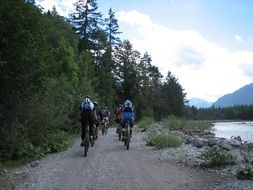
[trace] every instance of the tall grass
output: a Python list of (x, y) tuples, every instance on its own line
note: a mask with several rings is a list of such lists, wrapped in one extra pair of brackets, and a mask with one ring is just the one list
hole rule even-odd
[(145, 117), (141, 119), (137, 124), (139, 128), (150, 128), (155, 122), (154, 118), (149, 117)]
[(156, 133), (153, 132), (153, 133), (148, 134), (148, 136), (146, 140), (148, 146), (154, 146), (159, 149), (170, 147), (178, 147), (182, 144), (182, 140), (178, 137), (173, 135), (164, 135)]
[(182, 127), (184, 127), (186, 122), (185, 119), (179, 118), (175, 116), (168, 116), (168, 117), (163, 119), (162, 121), (166, 128), (172, 131), (176, 130), (180, 130), (184, 128)]
[(164, 126), (168, 129), (172, 131), (177, 130), (187, 129), (185, 128), (192, 130), (199, 130), (201, 131), (206, 130), (210, 130), (213, 125), (210, 121), (203, 121), (191, 120), (187, 120), (183, 118), (181, 118), (174, 116), (168, 116), (168, 117), (163, 119), (162, 121), (164, 125)]

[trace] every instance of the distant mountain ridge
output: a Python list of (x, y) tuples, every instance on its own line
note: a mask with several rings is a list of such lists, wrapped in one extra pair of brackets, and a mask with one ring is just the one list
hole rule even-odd
[(212, 103), (207, 101), (203, 99), (197, 98), (194, 98), (190, 99), (188, 104), (189, 106), (193, 106), (197, 108), (208, 108), (212, 106)]
[(227, 94), (218, 99), (213, 105), (215, 107), (229, 107), (237, 105), (253, 105), (253, 83), (249, 83), (251, 84), (246, 85), (241, 88), (230, 94)]

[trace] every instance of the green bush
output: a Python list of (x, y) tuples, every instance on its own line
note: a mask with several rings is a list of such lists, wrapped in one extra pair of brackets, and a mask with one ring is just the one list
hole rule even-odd
[(141, 119), (138, 123), (138, 127), (141, 128), (150, 128), (155, 122), (154, 118), (149, 117), (145, 117)]
[(162, 121), (166, 128), (172, 131), (176, 130), (180, 130), (183, 129), (185, 122), (185, 120), (181, 118), (179, 118), (175, 116), (170, 116), (166, 118), (162, 120)]
[(201, 159), (209, 162), (208, 166), (212, 167), (213, 166), (217, 166), (219, 167), (224, 165), (235, 164), (236, 159), (231, 153), (227, 151), (222, 149), (216, 145), (212, 147), (203, 152), (200, 156)]
[(253, 165), (251, 164), (246, 164), (248, 165), (244, 165), (240, 167), (237, 171), (237, 178), (243, 180), (247, 179), (252, 180), (253, 178)]
[(49, 153), (58, 152), (66, 149), (68, 146), (70, 142), (69, 139), (70, 139), (70, 135), (64, 132), (60, 131), (56, 131), (56, 132), (48, 134), (45, 139), (43, 144), (42, 147), (45, 153)]
[(177, 147), (181, 145), (182, 143), (181, 139), (175, 136), (171, 135), (163, 135), (155, 133), (150, 133), (146, 139), (147, 145), (151, 146), (155, 146), (155, 147), (160, 149), (168, 147)]

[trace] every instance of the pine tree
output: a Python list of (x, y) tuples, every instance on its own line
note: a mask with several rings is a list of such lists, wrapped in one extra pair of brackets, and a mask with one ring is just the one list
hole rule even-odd
[(185, 104), (185, 98), (186, 94), (183, 92), (183, 88), (182, 87), (179, 83), (175, 76), (170, 73), (172, 72), (168, 72), (168, 74), (164, 83), (162, 87), (162, 96), (166, 102), (166, 111), (168, 115), (172, 115), (171, 114), (178, 116), (182, 116), (184, 112)]
[(75, 4), (75, 12), (70, 15), (70, 21), (73, 26), (73, 28), (76, 33), (79, 37), (80, 38), (79, 45), (79, 51), (83, 51), (95, 49), (97, 45), (100, 41), (99, 35), (101, 34), (102, 14), (97, 10), (98, 8), (96, 1), (97, 0), (78, 0)]
[(139, 89), (139, 84), (138, 82), (139, 78), (138, 67), (137, 63), (138, 64), (140, 60), (140, 53), (132, 48), (132, 44), (127, 40), (126, 40), (118, 46), (116, 47), (114, 57), (115, 63), (113, 72), (115, 77), (115, 79), (117, 86), (117, 92), (119, 92), (119, 95), (122, 100), (126, 98), (134, 99)]
[(119, 27), (117, 19), (115, 17), (115, 13), (110, 7), (108, 14), (109, 14), (109, 18), (106, 18), (105, 21), (106, 28), (105, 29), (106, 32), (108, 37), (109, 44), (112, 48), (112, 46), (120, 43), (120, 38), (116, 36), (122, 32), (119, 32)]

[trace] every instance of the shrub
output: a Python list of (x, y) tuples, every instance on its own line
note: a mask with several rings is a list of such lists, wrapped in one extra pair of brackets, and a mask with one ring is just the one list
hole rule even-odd
[(212, 167), (213, 166), (220, 166), (218, 167), (225, 165), (231, 164), (235, 164), (236, 159), (231, 153), (227, 151), (222, 149), (216, 145), (212, 147), (203, 152), (200, 156), (201, 159), (209, 162), (208, 166)]
[(145, 117), (141, 119), (138, 123), (138, 127), (141, 128), (149, 128), (153, 125), (151, 124), (154, 124), (155, 121), (154, 118), (149, 117)]
[(183, 129), (185, 122), (185, 120), (181, 118), (179, 118), (175, 116), (170, 116), (166, 118), (162, 120), (162, 121), (166, 128), (167, 128), (172, 131), (177, 130), (179, 130)]
[(171, 135), (163, 135), (155, 133), (150, 133), (148, 136), (147, 140), (146, 138), (147, 145), (151, 146), (155, 146), (155, 147), (160, 149), (168, 147), (177, 147), (181, 145), (182, 143), (181, 139), (175, 136)]
[(63, 150), (67, 148), (69, 144), (70, 135), (62, 131), (56, 131), (56, 132), (48, 134), (45, 139), (43, 146), (42, 146), (45, 152), (45, 153), (49, 153), (58, 152)]
[(240, 167), (237, 171), (237, 178), (242, 180), (249, 179), (253, 180), (253, 165), (251, 164), (246, 164), (248, 165), (244, 165)]

